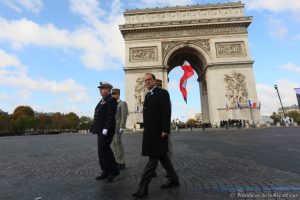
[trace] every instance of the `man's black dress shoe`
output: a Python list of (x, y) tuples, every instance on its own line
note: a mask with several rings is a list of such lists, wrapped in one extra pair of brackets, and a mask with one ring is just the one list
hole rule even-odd
[(137, 192), (131, 194), (133, 195), (131, 196), (136, 197), (140, 198), (144, 197), (148, 195), (148, 187), (140, 187), (137, 191)]
[(108, 177), (109, 175), (109, 173), (102, 173), (101, 175), (96, 177), (95, 179), (98, 180), (102, 180)]
[(113, 182), (114, 178), (118, 176), (119, 174), (120, 176), (120, 172), (116, 172), (118, 173), (110, 174), (109, 174), (108, 178), (105, 180), (109, 183)]
[(168, 189), (166, 188), (178, 187), (180, 185), (179, 181), (169, 181), (166, 183), (161, 185), (161, 188)]

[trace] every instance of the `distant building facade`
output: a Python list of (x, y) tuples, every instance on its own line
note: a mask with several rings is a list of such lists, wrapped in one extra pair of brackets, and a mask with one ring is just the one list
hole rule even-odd
[(202, 122), (202, 113), (197, 113), (194, 115), (194, 119), (198, 122)]
[[(284, 107), (284, 110), (287, 114), (287, 112), (294, 111), (300, 112), (298, 105), (295, 104), (291, 106)], [(279, 115), (283, 114), (283, 112), (282, 108), (279, 108), (278, 110), (278, 114), (281, 114)]]

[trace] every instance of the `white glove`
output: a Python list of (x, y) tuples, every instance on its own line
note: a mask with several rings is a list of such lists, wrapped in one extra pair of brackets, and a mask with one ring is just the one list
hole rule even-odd
[(108, 130), (107, 129), (103, 129), (102, 133), (103, 135), (107, 135)]
[(119, 133), (122, 134), (123, 133), (125, 129), (121, 128), (120, 127)]

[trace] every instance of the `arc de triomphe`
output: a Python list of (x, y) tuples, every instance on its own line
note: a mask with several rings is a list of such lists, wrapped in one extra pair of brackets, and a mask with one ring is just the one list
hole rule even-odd
[(201, 102), (203, 122), (218, 123), (222, 120), (233, 119), (242, 119), (256, 122), (261, 120), (260, 111), (257, 105), (255, 108), (248, 106), (248, 101), (258, 102), (256, 87), (253, 71), (253, 61), (251, 57), (249, 49), (247, 28), (251, 24), (252, 18), (244, 15), (244, 4), (238, 2), (234, 3), (182, 6), (146, 9), (128, 10), (124, 12), (125, 23), (119, 27), (125, 41), (126, 55), (125, 65), (124, 69), (125, 73), (125, 100), (127, 101), (130, 114), (127, 126), (129, 128), (133, 128), (134, 124), (142, 122), (142, 117), (141, 110), (146, 90), (143, 85), (143, 77), (146, 72), (153, 72), (162, 82), (162, 87), (168, 89), (168, 73), (175, 67), (181, 65), (185, 60), (189, 61), (198, 76), (200, 97), (199, 102)]

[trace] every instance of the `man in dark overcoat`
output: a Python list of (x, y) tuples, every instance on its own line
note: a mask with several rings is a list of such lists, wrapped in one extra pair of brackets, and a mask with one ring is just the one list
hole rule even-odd
[(148, 156), (149, 158), (148, 162), (144, 170), (137, 192), (131, 194), (135, 197), (145, 197), (148, 193), (148, 186), (154, 174), (157, 167), (159, 161), (165, 169), (169, 175), (167, 183), (164, 184), (160, 187), (164, 188), (168, 188), (175, 187), (179, 186), (179, 182), (178, 177), (168, 156), (168, 135), (170, 134), (171, 116), (171, 104), (170, 97), (168, 91), (155, 86), (155, 77), (152, 73), (147, 73), (144, 77), (144, 81), (145, 85), (149, 91), (145, 97), (143, 109), (143, 116), (144, 128), (142, 146), (142, 156)]
[(101, 175), (96, 177), (96, 180), (101, 180), (105, 179), (109, 182), (112, 182), (116, 176), (120, 174), (113, 152), (110, 146), (112, 142), (114, 136), (116, 123), (115, 119), (117, 107), (117, 100), (112, 97), (111, 93), (112, 85), (101, 81), (99, 87), (102, 98), (95, 108), (94, 123), (92, 128), (92, 132), (98, 136), (98, 154), (100, 167), (102, 171)]

